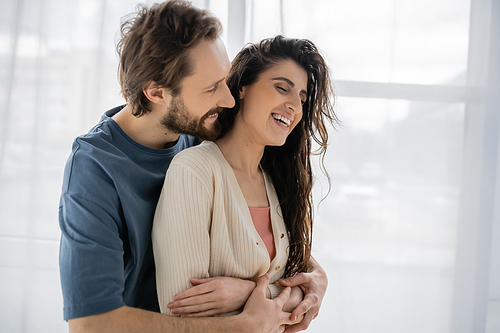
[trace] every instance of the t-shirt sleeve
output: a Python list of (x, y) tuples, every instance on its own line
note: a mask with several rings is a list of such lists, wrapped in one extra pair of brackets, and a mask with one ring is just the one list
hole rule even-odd
[(209, 277), (210, 241), (210, 228), (213, 200), (213, 193), (203, 176), (201, 176), (188, 167), (173, 163), (168, 169), (163, 189), (157, 207), (153, 225), (152, 239), (156, 270), (157, 292), (161, 313), (172, 314), (166, 305), (172, 301), (175, 294), (192, 287), (190, 278), (204, 278)]
[(107, 213), (102, 207), (84, 198), (73, 195), (63, 195), (62, 200), (64, 204), (59, 212), (61, 222), (60, 265), (61, 283), (65, 300), (64, 316), (66, 320), (70, 319), (109, 311), (124, 305), (122, 297), (124, 283), (123, 270), (123, 254), (122, 243), (116, 228), (105, 222)]
[(118, 206), (117, 198), (112, 198), (112, 185), (95, 176), (97, 171), (87, 164), (78, 162), (78, 166), (73, 165), (74, 159), (70, 159), (65, 171), (65, 177), (59, 210), (59, 221), (61, 232), (59, 260), (61, 283), (64, 301), (64, 316), (65, 320), (101, 313), (112, 310), (124, 305), (122, 294), (124, 287), (123, 243), (120, 237)]

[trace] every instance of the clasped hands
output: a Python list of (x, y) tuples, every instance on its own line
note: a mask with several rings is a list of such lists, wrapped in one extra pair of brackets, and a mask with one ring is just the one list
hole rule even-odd
[[(230, 277), (215, 277), (202, 279), (191, 279), (193, 287), (174, 296), (174, 301), (167, 305), (174, 315), (179, 315), (183, 317), (202, 317), (218, 315), (228, 313), (242, 309), (256, 286), (256, 282)], [(306, 329), (314, 318), (318, 315), (322, 300), (326, 291), (327, 282), (326, 273), (320, 268), (310, 273), (300, 273), (292, 277), (278, 281), (281, 286), (291, 288), (290, 297), (281, 310), (286, 313), (289, 319), (286, 325), (282, 325), (280, 330), (289, 333), (298, 332)]]

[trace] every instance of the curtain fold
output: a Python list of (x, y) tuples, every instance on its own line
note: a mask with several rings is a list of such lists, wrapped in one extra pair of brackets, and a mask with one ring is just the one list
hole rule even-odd
[[(200, 0), (193, 3), (211, 10), (223, 21), (225, 41), (231, 57), (245, 44), (283, 32), (290, 37), (309, 38), (317, 45), (329, 62), (336, 84), (337, 100), (336, 111), (343, 124), (337, 131), (331, 130), (329, 150), (324, 163), (333, 183), (330, 188), (316, 161), (314, 256), (328, 272), (330, 284), (319, 315), (307, 332), (422, 333), (494, 333), (500, 331), (500, 282), (499, 153), (500, 43), (500, 0), (450, 0), (436, 1), (378, 0), (329, 1), (325, 0)], [(0, 243), (0, 332), (67, 332), (67, 324), (62, 319), (62, 300), (58, 268), (59, 229), (57, 215), (63, 168), (75, 137), (88, 131), (106, 110), (123, 103), (118, 84), (115, 45), (119, 35), (120, 18), (134, 11), (138, 1), (127, 0), (0, 0)]]

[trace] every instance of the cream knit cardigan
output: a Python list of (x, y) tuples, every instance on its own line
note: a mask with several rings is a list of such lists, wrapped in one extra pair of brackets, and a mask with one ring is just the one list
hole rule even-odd
[(212, 142), (204, 142), (200, 145), (184, 150), (174, 158), (168, 169), (164, 185), (156, 210), (152, 233), (153, 248), (156, 267), (156, 278), (158, 298), (161, 312), (171, 314), (167, 304), (172, 301), (175, 294), (192, 287), (189, 279), (222, 276), (235, 277), (255, 281), (266, 272), (270, 275), (270, 290), (273, 298), (282, 290), (276, 281), (283, 275), (287, 260), (289, 243), (276, 192), (268, 176), (264, 175), (267, 194), (270, 207), (271, 221), (277, 256), (271, 261), (265, 245), (255, 228), (246, 202), (233, 171), (216, 144)]

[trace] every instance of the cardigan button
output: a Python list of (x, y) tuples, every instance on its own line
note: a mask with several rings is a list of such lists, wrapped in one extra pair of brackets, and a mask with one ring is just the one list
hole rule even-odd
[(280, 268), (280, 266), (276, 266), (275, 269), (275, 271), (278, 271)]
[(283, 238), (284, 236), (284, 234), (281, 234), (280, 238)]

